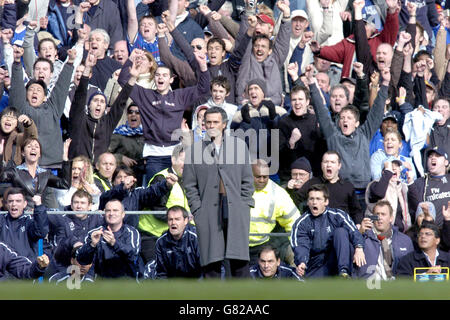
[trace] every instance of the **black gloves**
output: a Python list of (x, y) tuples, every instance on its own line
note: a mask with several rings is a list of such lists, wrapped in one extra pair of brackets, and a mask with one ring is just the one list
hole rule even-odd
[(277, 115), (276, 110), (276, 108), (272, 101), (268, 100), (265, 100), (263, 103), (267, 108), (269, 112), (269, 116), (270, 120), (274, 120)]
[(243, 121), (250, 124), (251, 122), (251, 118), (249, 112), (249, 105), (247, 104), (241, 108), (241, 113)]

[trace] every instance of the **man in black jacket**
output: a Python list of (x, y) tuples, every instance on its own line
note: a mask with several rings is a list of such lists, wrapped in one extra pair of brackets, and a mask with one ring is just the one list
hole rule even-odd
[(316, 116), (308, 112), (308, 106), (310, 103), (310, 97), (309, 90), (303, 86), (294, 86), (291, 90), (290, 94), (292, 109), (289, 114), (285, 115), (279, 120), (278, 125), (280, 132), (280, 141), (279, 145), (280, 151), (280, 170), (279, 174), (282, 182), (289, 180), (290, 173), (289, 170), (292, 163), (301, 156), (305, 156), (313, 166), (312, 170), (315, 175), (320, 175), (320, 159), (322, 154), (325, 149), (325, 144), (317, 122)]
[(302, 206), (302, 203), (307, 201), (307, 191), (312, 185), (319, 184), (325, 184), (330, 192), (329, 205), (332, 208), (336, 208), (348, 212), (355, 224), (360, 224), (363, 218), (363, 212), (356, 198), (354, 187), (352, 183), (339, 177), (339, 172), (341, 168), (341, 158), (338, 152), (334, 151), (328, 151), (323, 154), (321, 165), (322, 173), (321, 177), (314, 177), (309, 180), (295, 193), (292, 195), (297, 206)]
[(128, 98), (139, 74), (139, 65), (137, 60), (130, 69), (130, 78), (123, 88), (107, 114), (105, 112), (107, 105), (105, 96), (102, 92), (95, 93), (89, 98), (88, 105), (89, 114), (85, 114), (85, 104), (88, 88), (89, 76), (93, 67), (97, 64), (97, 59), (92, 51), (90, 52), (85, 63), (85, 68), (79, 84), (75, 92), (75, 97), (72, 104), (69, 116), (71, 125), (69, 129), (70, 136), (72, 140), (69, 151), (69, 159), (82, 155), (86, 156), (95, 162), (103, 152), (107, 151), (112, 134), (123, 113)]
[(419, 229), (418, 240), (419, 250), (416, 250), (401, 258), (397, 270), (397, 276), (414, 276), (414, 268), (432, 268), (428, 270), (417, 270), (417, 273), (437, 274), (442, 272), (446, 274), (446, 270), (441, 270), (441, 267), (450, 267), (450, 254), (441, 250), (437, 249), (440, 242), (440, 234), (438, 226), (431, 222), (424, 221)]

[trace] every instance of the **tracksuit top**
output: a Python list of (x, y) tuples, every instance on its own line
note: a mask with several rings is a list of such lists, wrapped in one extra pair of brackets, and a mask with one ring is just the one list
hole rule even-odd
[(188, 224), (185, 229), (183, 234), (180, 240), (175, 240), (168, 230), (156, 241), (156, 278), (170, 278), (174, 277), (199, 278), (201, 274), (200, 255), (198, 245), (197, 235), (195, 232), (195, 227)]
[(294, 261), (297, 266), (303, 262), (307, 265), (309, 261), (316, 257), (323, 256), (325, 257), (332, 246), (332, 239), (333, 231), (338, 228), (345, 228), (349, 233), (349, 240), (354, 247), (358, 246), (364, 248), (364, 240), (361, 234), (348, 214), (340, 209), (326, 208), (324, 212), (318, 216), (313, 216), (309, 210), (304, 213), (293, 225), (291, 233), (291, 243), (294, 253)]
[(35, 207), (33, 215), (23, 214), (16, 219), (12, 218), (9, 213), (0, 216), (0, 240), (6, 244), (12, 249), (17, 252), (18, 255), (24, 256), (33, 261), (35, 260), (38, 254), (38, 240), (46, 237), (46, 236), (49, 231), (49, 225), (48, 218), (45, 206), (41, 205)]
[(13, 249), (6, 244), (0, 241), (0, 282), (7, 272), (20, 279), (24, 279), (37, 278), (43, 275), (46, 269), (41, 269), (37, 263), (37, 261), (32, 262), (27, 258), (23, 256), (18, 255)]
[(86, 265), (94, 262), (95, 268), (95, 273), (102, 277), (108, 278), (129, 277), (136, 278), (138, 273), (138, 268), (137, 261), (140, 250), (140, 236), (138, 231), (130, 225), (123, 224), (120, 230), (114, 232), (115, 242), (114, 247), (107, 243), (102, 237), (95, 248), (91, 246), (91, 233), (102, 228), (107, 229), (107, 225), (105, 224), (89, 231), (86, 237), (84, 245), (77, 250), (77, 261), (82, 265)]

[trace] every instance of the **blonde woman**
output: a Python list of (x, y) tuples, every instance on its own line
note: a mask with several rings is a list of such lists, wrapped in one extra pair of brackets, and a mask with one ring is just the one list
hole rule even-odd
[[(152, 54), (146, 50), (142, 50), (144, 53), (144, 55), (135, 57), (132, 51), (130, 56), (130, 60), (137, 59), (138, 61), (141, 60), (142, 68), (148, 70), (146, 73), (140, 74), (137, 80), (136, 84), (147, 89), (157, 89), (154, 80), (154, 75), (156, 70), (158, 66), (156, 61)], [(121, 86), (118, 84), (117, 80), (121, 70), (120, 68), (107, 83), (104, 93), (109, 99), (108, 104), (112, 105), (116, 99), (118, 95), (121, 90)], [(127, 112), (125, 109), (122, 117), (116, 127), (118, 127), (125, 124), (127, 120)], [(128, 98), (127, 105), (128, 106), (131, 104), (132, 100)]]
[[(72, 160), (70, 189), (66, 190), (57, 190), (57, 195), (56, 193), (58, 203), (61, 210), (65, 207), (71, 205), (71, 199), (73, 194), (80, 189), (84, 190), (92, 196), (93, 200), (92, 210), (97, 210), (100, 196), (100, 191), (94, 182), (93, 173), (93, 168), (90, 160), (85, 156), (77, 156)], [(63, 160), (68, 162), (68, 151), (71, 139), (67, 139), (64, 144), (64, 149)]]

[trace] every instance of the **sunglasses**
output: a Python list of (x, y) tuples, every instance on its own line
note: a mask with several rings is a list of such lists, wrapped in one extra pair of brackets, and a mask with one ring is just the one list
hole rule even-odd
[(128, 110), (127, 114), (134, 114), (138, 115), (141, 113), (137, 110)]
[(203, 47), (200, 45), (192, 45), (190, 46), (194, 49), (202, 50)]

